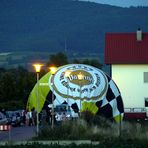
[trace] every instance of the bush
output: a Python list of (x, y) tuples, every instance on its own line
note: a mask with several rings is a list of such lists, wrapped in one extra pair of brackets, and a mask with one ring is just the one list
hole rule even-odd
[(98, 124), (91, 123), (86, 121), (82, 119), (79, 119), (75, 121), (64, 121), (59, 125), (55, 125), (54, 129), (53, 129), (48, 125), (43, 126), (42, 130), (41, 128), (40, 131), (39, 136), (34, 138), (34, 140), (88, 140), (104, 142), (111, 142), (110, 139), (114, 141), (116, 145), (122, 141), (124, 143), (129, 143), (130, 141), (134, 142), (136, 138), (139, 144), (142, 141), (148, 141), (148, 125), (145, 123), (140, 123), (138, 122), (134, 123), (126, 122), (122, 122), (121, 135), (119, 135), (119, 124), (106, 120), (105, 118), (100, 117), (94, 120), (97, 121)]
[(36, 140), (101, 140), (105, 137), (114, 137), (118, 136), (116, 131), (115, 133), (114, 130), (116, 130), (115, 127), (111, 126), (107, 128), (106, 126), (104, 127), (99, 126), (91, 124), (91, 125), (86, 122), (85, 120), (81, 119), (80, 119), (76, 121), (65, 121), (61, 123), (61, 124), (54, 127), (54, 129), (53, 129), (49, 126), (43, 126), (42, 130), (41, 128), (40, 131), (39, 136), (34, 138)]

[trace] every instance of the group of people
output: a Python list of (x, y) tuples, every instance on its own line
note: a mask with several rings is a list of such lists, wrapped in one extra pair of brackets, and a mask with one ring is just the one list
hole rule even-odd
[[(49, 108), (47, 109), (43, 109), (39, 114), (39, 124), (42, 125), (46, 124), (50, 125), (52, 124), (52, 120), (54, 120), (55, 125), (56, 123), (58, 124), (62, 122), (63, 121), (72, 119), (71, 115), (66, 113), (66, 111), (55, 111), (53, 115), (52, 110), (53, 109)], [(11, 116), (13, 121), (18, 121), (17, 122), (16, 125), (21, 125), (32, 126), (36, 126), (37, 124), (37, 112), (34, 107), (30, 110), (15, 111), (14, 110), (15, 114), (13, 112), (9, 111), (10, 113), (10, 115), (8, 115), (9, 119)], [(7, 117), (7, 113), (5, 109), (2, 109), (1, 112)], [(14, 120), (14, 116), (16, 119)]]
[[(69, 116), (65, 114), (67, 113), (63, 112), (58, 112), (54, 113), (53, 117), (52, 114), (52, 113), (51, 109), (45, 110), (44, 108), (39, 114), (39, 124), (45, 124), (45, 123), (49, 125), (51, 125), (53, 119), (55, 124), (56, 123), (58, 124), (62, 122), (62, 121), (69, 120), (70, 118), (70, 114)], [(36, 125), (37, 123), (37, 113), (34, 108), (32, 109), (30, 110), (32, 111), (26, 111), (24, 117), (24, 121), (25, 125), (32, 126)]]
[[(32, 108), (30, 112), (29, 110), (23, 111), (22, 115), (23, 117), (23, 124), (24, 124), (28, 126), (35, 126), (37, 123), (37, 110), (36, 112), (35, 108)], [(46, 109), (48, 110), (43, 109), (39, 114), (39, 124), (45, 124), (45, 123), (49, 125), (52, 123), (52, 119), (53, 119), (55, 120), (56, 123), (56, 119), (55, 114), (54, 117), (55, 118), (52, 118), (52, 114), (51, 109)]]

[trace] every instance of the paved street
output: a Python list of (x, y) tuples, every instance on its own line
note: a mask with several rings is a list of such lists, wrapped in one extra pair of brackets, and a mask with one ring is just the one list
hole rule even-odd
[(0, 142), (5, 141), (11, 140), (14, 141), (21, 141), (30, 139), (35, 136), (36, 132), (36, 127), (30, 126), (24, 126), (20, 127), (12, 127), (11, 131), (0, 131)]

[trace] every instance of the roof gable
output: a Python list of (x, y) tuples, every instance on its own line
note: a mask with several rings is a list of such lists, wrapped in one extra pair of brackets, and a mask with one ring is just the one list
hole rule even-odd
[(136, 33), (107, 33), (105, 39), (105, 63), (108, 64), (148, 64), (148, 33), (142, 33), (142, 41), (137, 41), (136, 37)]

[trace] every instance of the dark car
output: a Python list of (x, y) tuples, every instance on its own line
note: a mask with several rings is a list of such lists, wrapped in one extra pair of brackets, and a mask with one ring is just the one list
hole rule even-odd
[(66, 104), (60, 104), (62, 105), (58, 105), (55, 107), (55, 111), (56, 117), (63, 116), (59, 118), (63, 118), (60, 120), (63, 120), (65, 118), (69, 120), (71, 120), (72, 116), (71, 113), (70, 106), (69, 106)]
[(1, 112), (0, 113), (0, 125), (4, 125), (8, 123), (8, 121), (5, 115)]
[(19, 111), (8, 111), (7, 113), (7, 117), (8, 123), (12, 125), (13, 126), (20, 126), (22, 123), (22, 117)]
[(12, 115), (12, 119), (11, 124), (13, 126), (20, 126), (22, 122), (22, 120), (21, 116), (19, 112), (14, 111)]

